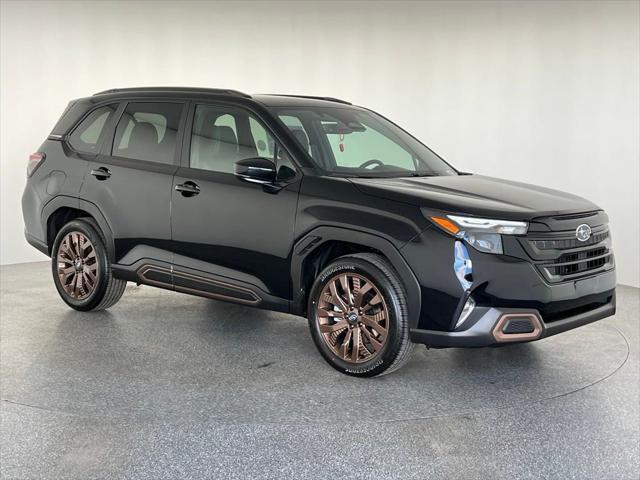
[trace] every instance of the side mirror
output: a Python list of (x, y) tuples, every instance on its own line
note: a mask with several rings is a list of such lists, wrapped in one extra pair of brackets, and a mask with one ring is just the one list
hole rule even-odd
[(270, 184), (276, 181), (277, 174), (275, 164), (271, 161), (262, 157), (255, 157), (241, 160), (235, 163), (235, 175), (239, 178), (244, 181), (261, 184)]

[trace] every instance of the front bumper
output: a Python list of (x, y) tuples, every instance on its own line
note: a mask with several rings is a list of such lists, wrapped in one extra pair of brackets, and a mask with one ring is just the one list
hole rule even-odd
[(473, 265), (469, 288), (462, 285), (455, 272), (455, 244), (457, 240), (433, 227), (427, 229), (401, 249), (401, 253), (412, 269), (421, 287), (421, 313), (411, 328), (445, 334), (456, 330), (469, 329), (474, 317), (470, 317), (460, 328), (456, 326), (468, 296), (472, 296), (478, 310), (493, 307), (505, 312), (527, 310), (535, 310), (547, 325), (604, 305), (615, 290), (616, 277), (614, 268), (555, 283), (545, 280), (534, 262), (524, 250), (517, 238), (507, 236), (503, 238), (505, 254), (497, 255), (480, 252), (470, 247), (466, 249)]
[[(415, 329), (410, 330), (411, 340), (415, 343), (421, 343), (433, 347), (482, 347), (527, 342), (541, 339), (606, 318), (616, 313), (615, 292), (611, 292), (605, 303), (594, 308), (576, 312), (572, 315), (551, 321), (545, 322), (539, 312), (534, 309), (517, 309), (486, 307), (476, 307), (472, 316), (464, 324), (464, 330), (454, 331), (446, 331)], [(531, 328), (525, 328), (526, 332), (519, 330), (510, 331), (509, 321), (531, 323)]]

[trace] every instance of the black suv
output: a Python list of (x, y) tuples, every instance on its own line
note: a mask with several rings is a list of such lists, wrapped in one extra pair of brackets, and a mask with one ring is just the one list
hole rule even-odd
[(40, 150), (29, 157), (27, 185), (22, 202), (28, 242), (51, 257), (53, 278), (62, 299), (74, 309), (86, 311), (111, 307), (121, 298), (127, 281), (308, 317), (312, 338), (324, 358), (338, 371), (357, 376), (372, 376), (396, 370), (409, 358), (414, 342), (434, 347), (481, 347), (536, 340), (615, 314), (615, 272), (607, 215), (593, 203), (564, 192), (457, 171), (415, 138), (379, 114), (334, 98), (281, 95), (247, 95), (233, 90), (153, 87), (109, 90), (71, 102)]

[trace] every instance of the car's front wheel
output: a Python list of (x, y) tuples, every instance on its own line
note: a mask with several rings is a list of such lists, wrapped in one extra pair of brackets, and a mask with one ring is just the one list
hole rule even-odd
[(69, 222), (62, 227), (56, 237), (52, 250), (52, 271), (55, 284), (62, 299), (72, 308), (82, 311), (107, 309), (112, 306), (121, 298), (126, 286), (126, 281), (114, 278), (111, 271), (111, 264), (107, 254), (104, 240), (97, 225), (90, 219), (80, 218)]
[(399, 368), (409, 359), (413, 345), (409, 338), (409, 332), (406, 295), (397, 274), (384, 258), (374, 254), (364, 253), (341, 257), (332, 262), (318, 275), (310, 292), (308, 308), (308, 318), (313, 339), (321, 354), (336, 369), (351, 376), (368, 377), (389, 373)]

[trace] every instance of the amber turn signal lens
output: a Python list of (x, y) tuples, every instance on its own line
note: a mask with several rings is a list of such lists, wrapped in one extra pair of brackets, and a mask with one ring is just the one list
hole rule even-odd
[(461, 229), (453, 222), (445, 218), (431, 216), (431, 220), (446, 231), (452, 234), (452, 235), (456, 235)]

